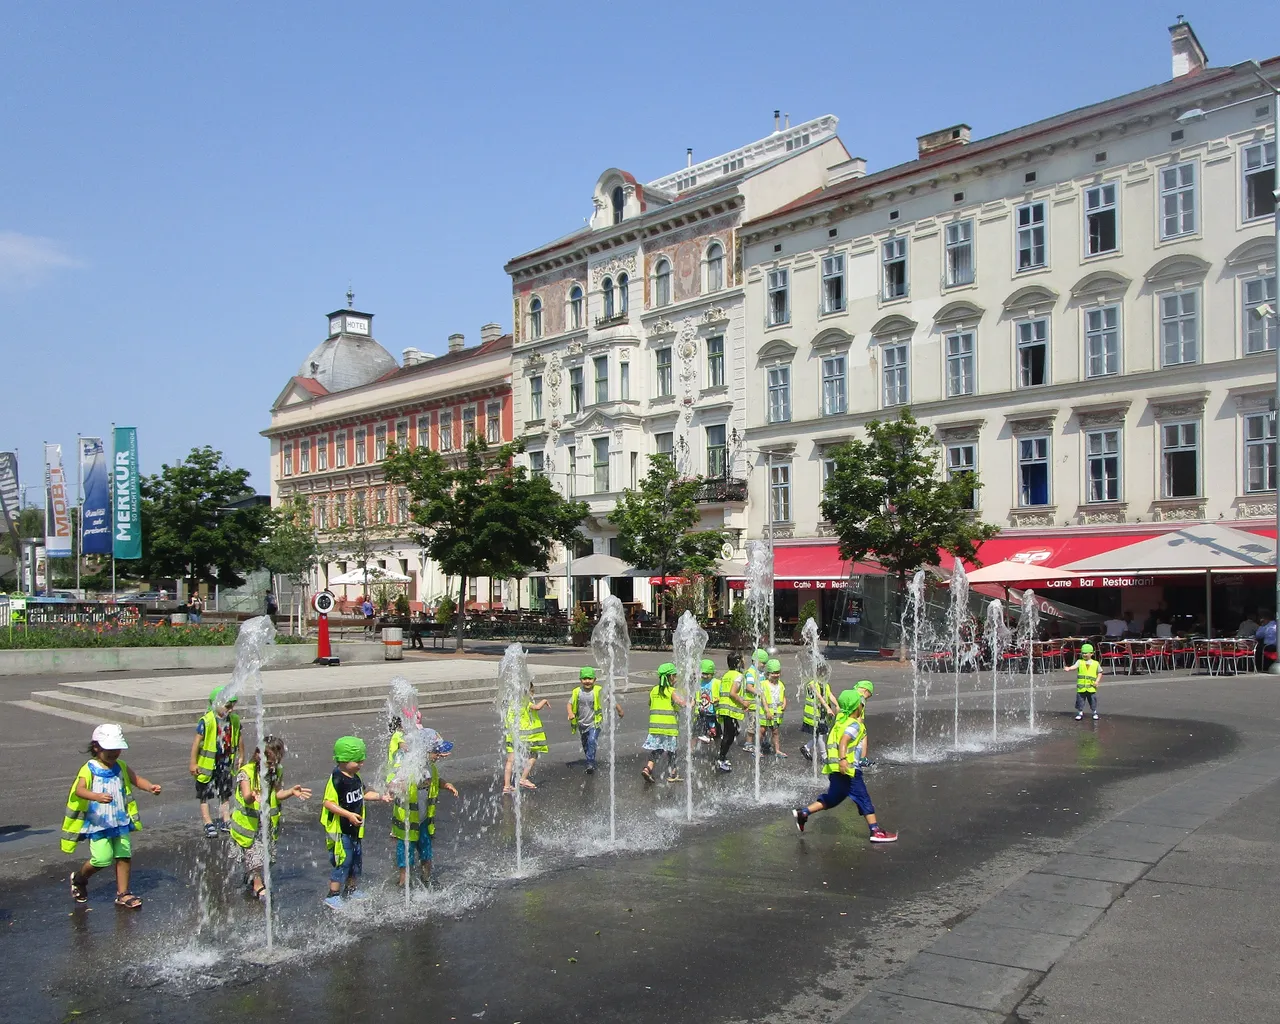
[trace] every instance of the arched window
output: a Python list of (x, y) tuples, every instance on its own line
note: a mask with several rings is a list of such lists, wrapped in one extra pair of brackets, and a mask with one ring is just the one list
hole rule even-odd
[(611, 192), (611, 198), (613, 214), (613, 223), (618, 224), (622, 222), (624, 217), (624, 210), (625, 196), (623, 188), (617, 185)]
[(664, 258), (656, 262), (654, 282), (654, 305), (659, 307), (668, 305), (671, 301), (671, 263)]
[(613, 318), (614, 314), (614, 295), (613, 280), (609, 277), (605, 277), (602, 281), (601, 285), (603, 302), (603, 319), (608, 320)]
[(577, 330), (583, 326), (583, 289), (575, 284), (571, 289), (569, 294), (570, 314), (569, 319), (572, 329)]
[(621, 273), (618, 278), (618, 315), (625, 316), (628, 311), (628, 293), (629, 279), (627, 273)]
[(707, 275), (707, 292), (715, 292), (724, 288), (724, 251), (722, 245), (718, 242), (713, 242), (708, 248), (706, 257)]
[(529, 307), (529, 334), (531, 339), (539, 339), (542, 335), (542, 304), (541, 299), (535, 296), (530, 300)]

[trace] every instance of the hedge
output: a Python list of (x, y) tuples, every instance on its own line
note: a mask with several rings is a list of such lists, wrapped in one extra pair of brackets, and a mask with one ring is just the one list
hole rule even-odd
[[(8, 630), (0, 629), (0, 650), (54, 649), (61, 648), (176, 647), (234, 646), (239, 629), (230, 625), (172, 625), (166, 622), (152, 624), (116, 627), (108, 624), (95, 624), (31, 627), (14, 627), (11, 636)], [(304, 644), (314, 642), (310, 637), (277, 633), (276, 644)]]

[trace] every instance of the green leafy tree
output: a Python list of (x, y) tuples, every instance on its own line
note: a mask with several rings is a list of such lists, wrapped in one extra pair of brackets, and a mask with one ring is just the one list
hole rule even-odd
[[(483, 439), (475, 439), (456, 463), (448, 461), (439, 452), (423, 447), (390, 450), (384, 466), (387, 481), (404, 486), (410, 498), (409, 511), (414, 527), (410, 532), (446, 575), (459, 577), (459, 611), (465, 610), (468, 580), (477, 577), (505, 578), (525, 576), (532, 570), (546, 570), (554, 542), (569, 543), (581, 538), (578, 528), (588, 511), (584, 503), (566, 501), (543, 475), (530, 475), (525, 467), (514, 465), (513, 456), (524, 449), (519, 442), (490, 449)], [(457, 615), (457, 650), (464, 648), (465, 614)]]
[(305, 498), (297, 496), (272, 510), (270, 521), (270, 531), (262, 550), (264, 565), (273, 576), (282, 576), (288, 579), (295, 595), (302, 594), (299, 618), (305, 620), (305, 590), (319, 561), (319, 545), (312, 525), (310, 508)]
[[(654, 570), (664, 578), (670, 575), (698, 577), (712, 574), (726, 537), (722, 530), (701, 530), (701, 509), (696, 499), (704, 477), (680, 478), (673, 461), (665, 455), (651, 457), (649, 469), (638, 490), (625, 490), (607, 519), (619, 529), (619, 544), (622, 557), (633, 565)], [(666, 602), (662, 602), (660, 613), (662, 621), (666, 621)]]
[(866, 437), (843, 443), (830, 452), (835, 465), (828, 479), (821, 504), (822, 515), (835, 529), (842, 558), (858, 561), (871, 553), (897, 580), (897, 604), (895, 618), (899, 618), (906, 578), (923, 566), (936, 563), (939, 549), (963, 559), (973, 559), (978, 545), (998, 534), (998, 527), (978, 521), (972, 511), (974, 490), (981, 485), (974, 474), (963, 473), (948, 481), (942, 477), (940, 451), (931, 429), (916, 422), (909, 409), (903, 409), (897, 421), (868, 423)]
[(253, 493), (248, 483), (250, 471), (227, 466), (221, 452), (207, 446), (194, 448), (180, 464), (162, 466), (161, 472), (141, 480), (142, 557), (134, 574), (146, 578), (172, 578), (236, 588), (244, 583), (244, 574), (263, 565), (263, 542), (270, 532), (271, 512), (268, 506), (232, 507)]
[[(28, 505), (20, 510), (17, 517), (17, 529), (19, 536), (24, 539), (39, 539), (44, 537), (44, 509)], [(11, 557), (15, 560), (13, 572), (5, 575), (4, 580), (12, 582), (13, 589), (17, 591), (20, 580), (20, 552), (5, 522), (0, 518), (0, 553)]]
[(379, 555), (383, 555), (391, 549), (390, 537), (392, 529), (382, 524), (375, 523), (369, 514), (366, 503), (353, 498), (343, 519), (332, 524), (327, 533), (329, 545), (333, 550), (337, 559), (353, 563), (360, 570), (363, 577), (361, 596), (374, 600), (370, 584), (370, 569)]

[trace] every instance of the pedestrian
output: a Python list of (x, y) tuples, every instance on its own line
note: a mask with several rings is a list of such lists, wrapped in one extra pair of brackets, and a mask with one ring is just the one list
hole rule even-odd
[(114, 904), (127, 909), (139, 909), (143, 901), (129, 890), (132, 855), (130, 833), (141, 828), (140, 818), (133, 794), (134, 787), (158, 795), (162, 787), (140, 776), (119, 757), (128, 747), (120, 725), (106, 723), (94, 729), (88, 749), (90, 759), (80, 768), (70, 789), (62, 827), (61, 848), (65, 854), (75, 854), (79, 842), (88, 840), (90, 858), (70, 876), (70, 890), (75, 903), (88, 903), (87, 880), (100, 869), (115, 866), (117, 893)]
[[(823, 661), (817, 668), (814, 679), (808, 681), (804, 687), (805, 699), (802, 722), (803, 731), (812, 743), (816, 743), (816, 749), (822, 750), (830, 725), (838, 710), (835, 697), (829, 684), (830, 665)], [(812, 761), (813, 749), (809, 742), (799, 748), (806, 760)]]
[(525, 754), (525, 762), (518, 783), (523, 788), (534, 790), (538, 787), (529, 779), (539, 753), (546, 753), (549, 749), (539, 712), (551, 706), (548, 699), (535, 701), (531, 679), (519, 711), (519, 722), (516, 721), (517, 706), (513, 702), (508, 708), (506, 716), (506, 760), (504, 769), (503, 794), (515, 793), (513, 782), (517, 729), (521, 747)]
[(731, 651), (727, 656), (727, 668), (721, 677), (718, 690), (717, 711), (717, 725), (720, 743), (716, 769), (727, 773), (733, 769), (727, 758), (744, 719), (746, 700), (743, 690), (742, 655)]
[(839, 695), (837, 716), (827, 737), (825, 763), (822, 771), (828, 776), (828, 790), (806, 807), (795, 807), (793, 814), (798, 829), (802, 833), (811, 814), (836, 807), (847, 798), (852, 799), (868, 825), (870, 842), (889, 843), (897, 840), (898, 834), (887, 832), (879, 824), (858, 763), (865, 751), (866, 733), (865, 723), (860, 715), (862, 701), (856, 690), (845, 690)]
[(362, 597), (361, 607), (361, 611), (365, 621), (365, 632), (371, 636), (375, 635), (375, 609), (369, 597), (366, 595)]
[(700, 680), (697, 698), (697, 720), (694, 732), (697, 743), (711, 744), (715, 738), (716, 728), (717, 706), (720, 682), (715, 676), (715, 668), (714, 661), (710, 659), (702, 659), (700, 663)]
[[(456, 798), (460, 795), (456, 787), (441, 777), (437, 763), (452, 751), (453, 743), (445, 741), (435, 729), (421, 728), (413, 742), (426, 754), (426, 761), (419, 769), (420, 777), (399, 780), (398, 786), (404, 790), (396, 799), (391, 833), (396, 848), (397, 885), (405, 886), (406, 873), (416, 860), (420, 881), (425, 885), (429, 883), (433, 866), (433, 844), (436, 811), (440, 789), (446, 789)], [(392, 778), (399, 774), (405, 747), (403, 741), (388, 758), (393, 769)], [(425, 782), (425, 815), (423, 804)]]
[(1100, 663), (1094, 658), (1094, 648), (1092, 644), (1086, 643), (1081, 646), (1079, 658), (1072, 664), (1064, 666), (1065, 671), (1077, 673), (1075, 706), (1076, 710), (1075, 720), (1081, 720), (1087, 702), (1094, 720), (1098, 720), (1097, 701), (1097, 688), (1101, 675)]
[(274, 618), (278, 611), (278, 603), (274, 593), (269, 591), (265, 597), (265, 614), (269, 617)]
[(651, 753), (641, 774), (647, 783), (654, 783), (653, 771), (658, 754), (665, 753), (667, 761), (667, 783), (680, 781), (676, 766), (677, 743), (679, 732), (677, 709), (687, 706), (686, 701), (673, 688), (677, 670), (674, 664), (668, 662), (658, 666), (658, 683), (651, 689), (649, 697), (649, 731), (642, 748)]
[[(236, 769), (244, 760), (244, 751), (240, 717), (233, 710), (237, 702), (235, 695), (221, 699), (225, 687), (217, 687), (210, 693), (207, 711), (197, 723), (189, 757), (189, 771), (195, 780), (197, 797), (206, 838), (216, 838), (220, 830), (225, 833), (231, 830), (230, 808)], [(209, 803), (218, 800), (220, 817), (217, 824), (213, 820)]]
[(332, 870), (330, 875), (328, 896), (323, 902), (332, 909), (342, 909), (344, 899), (362, 898), (357, 892), (358, 881), (362, 873), (362, 843), (364, 832), (366, 800), (392, 802), (390, 793), (381, 794), (365, 788), (358, 772), (366, 759), (366, 743), (358, 737), (344, 736), (336, 741), (334, 747), (335, 769), (326, 784), (320, 821), (325, 832)]
[(766, 664), (766, 675), (760, 686), (760, 731), (756, 741), (761, 743), (761, 753), (764, 749), (763, 742), (768, 739), (770, 748), (776, 758), (784, 758), (788, 757), (781, 749), (780, 740), (781, 728), (786, 707), (786, 696), (785, 685), (781, 679), (781, 665), (778, 659), (769, 659)]
[(1268, 669), (1268, 660), (1275, 660), (1277, 653), (1277, 624), (1275, 616), (1268, 611), (1264, 611), (1261, 616), (1263, 620), (1263, 624), (1255, 630), (1255, 666), (1257, 671), (1264, 672)]
[(752, 657), (752, 662), (746, 669), (743, 692), (747, 699), (746, 728), (744, 735), (743, 750), (752, 754), (755, 749), (754, 745), (759, 729), (760, 707), (760, 696), (767, 673), (767, 665), (770, 655), (764, 648), (757, 648)]
[[(274, 736), (265, 736), (261, 747), (257, 747), (237, 772), (232, 815), (231, 837), (241, 850), (244, 884), (254, 898), (265, 899), (264, 868), (267, 863), (274, 863), (280, 820), (280, 801), (291, 798), (309, 800), (312, 794), (311, 790), (298, 784), (284, 789), (282, 764), (285, 751), (284, 741)], [(261, 825), (261, 794), (268, 793), (269, 823), (269, 837), (264, 837)]]
[(205, 607), (204, 602), (200, 596), (198, 588), (193, 588), (188, 599), (187, 605), (189, 622), (195, 624), (199, 624)]
[[(580, 668), (580, 684), (572, 691), (567, 707), (568, 722), (571, 728), (577, 730), (586, 762), (586, 774), (595, 774), (598, 740), (603, 721), (603, 710), (601, 690), (596, 684), (596, 671), (592, 666)], [(615, 703), (615, 711), (619, 719), (623, 717), (621, 704)]]

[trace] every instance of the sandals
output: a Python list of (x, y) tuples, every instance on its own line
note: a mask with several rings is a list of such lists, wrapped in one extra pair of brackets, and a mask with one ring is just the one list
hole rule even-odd
[(134, 910), (139, 909), (142, 905), (142, 900), (134, 894), (130, 892), (126, 892), (117, 895), (115, 899), (115, 904), (119, 907)]
[(524, 788), (530, 790), (536, 790), (538, 787), (530, 781), (526, 779), (520, 779), (519, 785)]
[(77, 904), (84, 904), (88, 903), (88, 899), (87, 886), (85, 881), (79, 880), (76, 872), (72, 872), (70, 876), (70, 888), (72, 897)]

